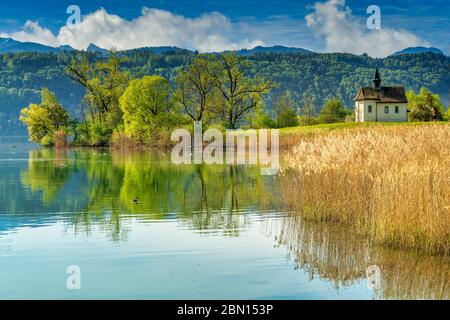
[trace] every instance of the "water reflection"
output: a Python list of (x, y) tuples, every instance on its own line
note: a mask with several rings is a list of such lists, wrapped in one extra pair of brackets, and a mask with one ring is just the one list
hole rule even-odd
[(158, 220), (175, 218), (183, 222), (185, 227), (198, 231), (218, 232), (230, 236), (237, 236), (247, 222), (244, 212), (249, 211), (269, 210), (276, 207), (274, 190), (278, 190), (276, 178), (261, 176), (257, 167), (214, 165), (186, 165), (178, 166), (171, 163), (169, 155), (161, 153), (137, 152), (108, 152), (104, 150), (63, 150), (39, 149), (30, 151), (28, 169), (21, 171), (21, 183), (34, 194), (41, 193), (43, 206), (61, 212), (69, 212), (70, 223), (76, 232), (83, 231), (88, 233), (93, 222), (110, 229), (113, 239), (119, 240), (121, 233), (127, 230), (122, 224), (122, 219), (130, 215), (143, 220)]
[(144, 152), (117, 152), (105, 150), (64, 150), (39, 149), (29, 152), (28, 163), (20, 170), (20, 180), (17, 184), (9, 169), (3, 166), (0, 182), (0, 196), (2, 204), (0, 232), (20, 226), (37, 226), (63, 221), (67, 232), (88, 237), (94, 236), (98, 228), (115, 242), (125, 241), (132, 228), (134, 219), (144, 224), (153, 224), (165, 221), (176, 221), (179, 227), (197, 233), (230, 237), (240, 237), (250, 226), (256, 215), (264, 221), (264, 233), (273, 239), (276, 247), (285, 248), (290, 256), (292, 267), (305, 273), (311, 278), (331, 282), (336, 290), (350, 287), (366, 282), (366, 271), (369, 265), (378, 265), (381, 270), (381, 286), (374, 293), (373, 298), (400, 299), (450, 299), (450, 262), (448, 257), (433, 257), (375, 247), (342, 225), (318, 223), (303, 220), (299, 214), (280, 212), (280, 201), (282, 197), (279, 178), (260, 175), (259, 168), (249, 166), (203, 165), (173, 165), (168, 154)]
[[(317, 277), (333, 282), (336, 289), (353, 285), (362, 281), (366, 282), (366, 271), (369, 266), (379, 266), (381, 273), (380, 286), (373, 288), (373, 298), (392, 299), (450, 299), (450, 257), (429, 256), (415, 253), (388, 249), (375, 246), (356, 236), (352, 230), (341, 225), (330, 223), (320, 223), (304, 220), (297, 214), (291, 214), (286, 216), (275, 232), (276, 245), (286, 247), (297, 268), (300, 268), (308, 273), (311, 279)], [(274, 227), (267, 221), (266, 232), (274, 233)]]

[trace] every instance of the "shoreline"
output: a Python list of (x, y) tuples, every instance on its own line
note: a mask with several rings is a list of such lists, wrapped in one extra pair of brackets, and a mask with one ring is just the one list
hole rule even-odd
[[(446, 126), (450, 125), (450, 121), (438, 121), (434, 122), (378, 122), (348, 123), (344, 122), (340, 123), (323, 124), (304, 126), (300, 126), (277, 129), (264, 129), (267, 130), (279, 130), (280, 141), (279, 146), (283, 151), (290, 147), (292, 147), (293, 143), (290, 139), (297, 137), (308, 137), (315, 134), (324, 134), (346, 130), (371, 128), (400, 127), (411, 127), (426, 126), (441, 125)], [(125, 143), (118, 144), (113, 142), (108, 145), (91, 145), (75, 144), (62, 147), (46, 146), (46, 148), (63, 149), (76, 149), (80, 148), (93, 149), (132, 150), (141, 151), (154, 151), (161, 150), (166, 151), (169, 149), (174, 147), (178, 142), (173, 142), (169, 144), (147, 144), (129, 139), (129, 144)], [(26, 135), (21, 135), (17, 136), (0, 136), (0, 138), (15, 137), (19, 138), (22, 137), (26, 138)], [(245, 129), (241, 131), (244, 133), (249, 130), (260, 130), (258, 129)], [(208, 142), (203, 142), (203, 146), (209, 145)]]

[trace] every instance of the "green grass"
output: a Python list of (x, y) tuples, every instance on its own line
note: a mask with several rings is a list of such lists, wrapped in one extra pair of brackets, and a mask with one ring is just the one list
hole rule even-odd
[(280, 135), (298, 134), (302, 134), (315, 133), (322, 131), (326, 132), (343, 129), (360, 128), (364, 128), (384, 126), (418, 126), (434, 124), (438, 124), (449, 125), (450, 122), (364, 122), (362, 123), (351, 122), (347, 123), (341, 123), (323, 124), (307, 126), (301, 126), (285, 128), (280, 129)]

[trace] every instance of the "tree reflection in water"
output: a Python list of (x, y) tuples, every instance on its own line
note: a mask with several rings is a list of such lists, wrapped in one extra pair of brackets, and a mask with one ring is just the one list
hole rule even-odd
[[(42, 192), (42, 205), (58, 208), (62, 212), (72, 212), (67, 218), (75, 231), (89, 233), (93, 224), (99, 225), (105, 230), (109, 230), (113, 239), (120, 240), (126, 233), (125, 218), (130, 216), (143, 220), (177, 219), (183, 227), (201, 232), (220, 233), (229, 236), (238, 236), (249, 221), (244, 213), (250, 211), (261, 211), (276, 207), (273, 190), (278, 190), (275, 177), (260, 176), (259, 168), (247, 166), (205, 165), (174, 165), (170, 160), (170, 154), (143, 152), (124, 152), (101, 150), (73, 150), (57, 151), (46, 149), (30, 151), (28, 170), (21, 172), (22, 184), (34, 193)], [(134, 202), (137, 197), (138, 203)]]
[[(198, 232), (238, 237), (250, 222), (247, 212), (262, 214), (279, 211), (282, 198), (278, 177), (261, 176), (259, 168), (247, 166), (205, 165), (175, 165), (170, 162), (170, 154), (143, 152), (123, 152), (104, 150), (53, 150), (41, 149), (30, 152), (28, 169), (21, 171), (21, 183), (30, 194), (41, 193), (41, 206), (23, 209), (14, 206), (14, 212), (52, 211), (67, 223), (67, 229), (76, 233), (91, 234), (93, 228), (98, 227), (110, 234), (114, 241), (125, 240), (133, 219), (150, 222), (160, 220), (176, 219), (181, 227)], [(265, 232), (274, 237), (275, 245), (286, 247), (295, 267), (306, 271), (311, 278), (319, 277), (332, 282), (336, 288), (345, 287), (366, 280), (366, 268), (371, 265), (378, 265), (381, 269), (381, 289), (373, 294), (376, 298), (399, 299), (450, 299), (450, 257), (435, 257), (377, 247), (356, 236), (349, 227), (334, 223), (320, 223), (304, 220), (299, 213), (284, 213), (282, 220), (269, 215), (264, 220)], [(133, 202), (138, 197), (139, 203)]]

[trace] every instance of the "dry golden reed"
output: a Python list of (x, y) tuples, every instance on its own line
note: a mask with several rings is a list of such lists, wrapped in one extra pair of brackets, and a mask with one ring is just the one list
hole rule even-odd
[(403, 247), (427, 252), (450, 255), (450, 125), (432, 124), (417, 126), (379, 126), (338, 130), (325, 134), (310, 135), (306, 137), (298, 136), (298, 142), (285, 155), (282, 162), (282, 183), (286, 196), (286, 205), (301, 210), (306, 217), (316, 220), (341, 222), (354, 226), (357, 231), (375, 241), (393, 247)]

